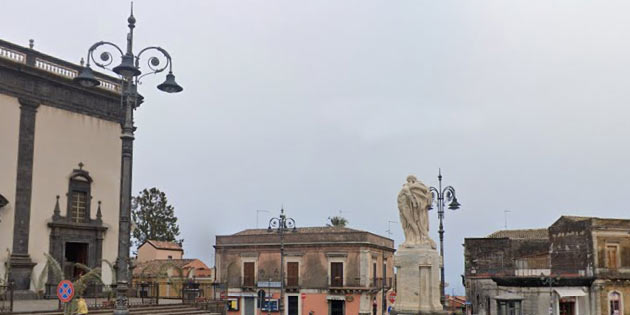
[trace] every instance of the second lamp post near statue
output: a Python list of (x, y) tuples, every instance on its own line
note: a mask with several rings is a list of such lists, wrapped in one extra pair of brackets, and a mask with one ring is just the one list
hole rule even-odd
[[(442, 179), (441, 170), (439, 171), (438, 179), (439, 183), (438, 187), (429, 187), (433, 196), (433, 203), (437, 206), (439, 222), (439, 230), (438, 230), (440, 241), (441, 270), (441, 281), (440, 285), (441, 295), (441, 302), (443, 307), (446, 307), (445, 290), (445, 280), (444, 257), (444, 247), (443, 243), (444, 237), (444, 229), (443, 225), (444, 213), (444, 207), (447, 201), (448, 203), (448, 209), (453, 210), (457, 210), (461, 206), (458, 202), (455, 193), (455, 189), (451, 186), (442, 187)], [(433, 209), (433, 204), (429, 209), (429, 210)]]
[(296, 232), (297, 230), (294, 219), (286, 217), (282, 208), (281, 213), (279, 217), (275, 217), (270, 219), (268, 228), (268, 232), (275, 232), (279, 234), (280, 238), (280, 287), (280, 299), (278, 304), (278, 308), (281, 313), (283, 311), (284, 299), (284, 237), (284, 233), (289, 231)]
[[(175, 93), (180, 92), (184, 89), (176, 83), (172, 70), (172, 60), (167, 51), (160, 47), (152, 46), (142, 49), (134, 56), (133, 49), (133, 32), (136, 20), (132, 10), (128, 20), (129, 32), (127, 36), (127, 44), (125, 52), (116, 45), (110, 42), (101, 41), (96, 43), (89, 48), (85, 67), (78, 76), (74, 78), (75, 82), (86, 88), (96, 87), (102, 82), (95, 76), (90, 67), (91, 62), (101, 68), (113, 71), (121, 77), (121, 107), (123, 116), (121, 121), (122, 129), (122, 154), (120, 196), (119, 223), (118, 257), (116, 261), (117, 278), (116, 295), (116, 305), (114, 314), (121, 315), (129, 314), (127, 293), (130, 282), (129, 268), (130, 238), (130, 224), (132, 177), (132, 160), (134, 133), (133, 112), (144, 100), (136, 90), (141, 78), (147, 75), (162, 72), (168, 68), (169, 72), (165, 81), (156, 87), (161, 90), (168, 93)], [(150, 71), (143, 74), (139, 67), (141, 58), (144, 53), (159, 53), (166, 61), (162, 66), (160, 59), (154, 55), (147, 59), (147, 65)], [(110, 51), (105, 51), (100, 54), (98, 60), (95, 56), (95, 50), (109, 48), (119, 53), (122, 60), (120, 64), (112, 69), (109, 68), (114, 59)]]

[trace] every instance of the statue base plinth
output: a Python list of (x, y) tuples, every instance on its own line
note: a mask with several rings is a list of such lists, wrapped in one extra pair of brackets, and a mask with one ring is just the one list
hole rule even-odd
[(448, 314), (443, 309), (440, 299), (440, 274), (441, 260), (437, 251), (428, 244), (423, 244), (412, 247), (400, 246), (394, 257), (394, 263), (397, 268), (397, 295), (392, 314), (414, 314), (430, 315), (433, 314)]

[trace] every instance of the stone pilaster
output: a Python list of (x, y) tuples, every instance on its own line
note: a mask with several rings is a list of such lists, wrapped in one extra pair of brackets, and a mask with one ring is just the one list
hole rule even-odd
[(29, 289), (32, 269), (35, 264), (32, 262), (28, 252), (32, 182), (34, 146), (35, 128), (36, 114), (39, 103), (32, 100), (20, 98), (19, 101), (21, 105), (19, 128), (17, 173), (16, 184), (15, 213), (13, 232), (13, 236), (12, 253), (10, 259), (11, 268), (9, 278), (15, 281), (16, 290), (25, 290)]

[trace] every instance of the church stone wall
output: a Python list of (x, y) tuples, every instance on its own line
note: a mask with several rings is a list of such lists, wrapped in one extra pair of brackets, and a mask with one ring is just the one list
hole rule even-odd
[[(47, 260), (43, 253), (49, 251), (49, 242), (50, 230), (47, 226), (53, 214), (56, 196), (60, 196), (59, 202), (62, 216), (67, 216), (67, 196), (69, 181), (72, 171), (79, 168), (78, 163), (84, 163), (83, 169), (88, 171), (93, 180), (91, 188), (91, 219), (95, 219), (99, 200), (101, 203), (103, 224), (108, 228), (103, 241), (103, 258), (113, 262), (117, 255), (118, 222), (120, 183), (120, 159), (121, 154), (120, 125), (117, 123), (64, 110), (42, 104), (38, 109), (36, 120), (34, 148), (29, 253), (37, 266), (33, 269), (37, 275)], [(110, 277), (110, 268), (103, 264), (104, 281), (108, 282)]]
[(8, 257), (7, 250), (12, 250), (14, 215), (14, 210), (16, 191), (17, 156), (20, 110), (20, 105), (17, 98), (0, 94), (0, 124), (2, 132), (0, 132), (0, 173), (0, 194), (6, 198), (9, 203), (4, 207), (0, 209), (0, 277), (4, 276), (5, 272), (4, 268), (4, 263)]

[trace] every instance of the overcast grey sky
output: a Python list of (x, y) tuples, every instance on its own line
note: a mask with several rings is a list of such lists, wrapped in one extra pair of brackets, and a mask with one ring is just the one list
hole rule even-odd
[[(629, 136), (630, 4), (626, 1), (374, 1), (370, 0), (264, 1), (135, 1), (136, 48), (160, 44), (172, 54), (177, 81), (185, 87), (183, 94), (165, 95), (154, 88), (164, 77), (147, 78), (140, 91), (147, 99), (138, 112), (134, 163), (134, 192), (155, 185), (166, 192), (179, 217), (188, 257), (199, 257), (211, 265), (214, 236), (256, 227), (256, 210), (268, 210), (276, 216), (282, 204), (299, 226), (324, 225), (327, 217), (341, 213), (354, 227), (386, 236), (388, 220), (399, 221), (395, 197), (408, 174), (415, 174), (428, 185), (437, 185), (437, 170), (442, 167), (445, 183), (455, 186), (462, 209), (445, 214), (447, 281), (462, 295), (463, 238), (484, 236), (504, 226), (504, 210), (508, 210), (509, 228), (547, 227), (563, 214), (629, 218)], [(35, 38), (35, 49), (77, 63), (93, 42), (106, 39), (124, 46), (128, 1), (1, 1), (0, 38), (27, 46), (29, 38)], [(399, 224), (393, 224), (392, 235), (398, 245), (403, 237)], [(437, 213), (431, 212), (431, 233), (437, 241)], [(260, 212), (260, 227), (265, 226), (270, 214)]]

